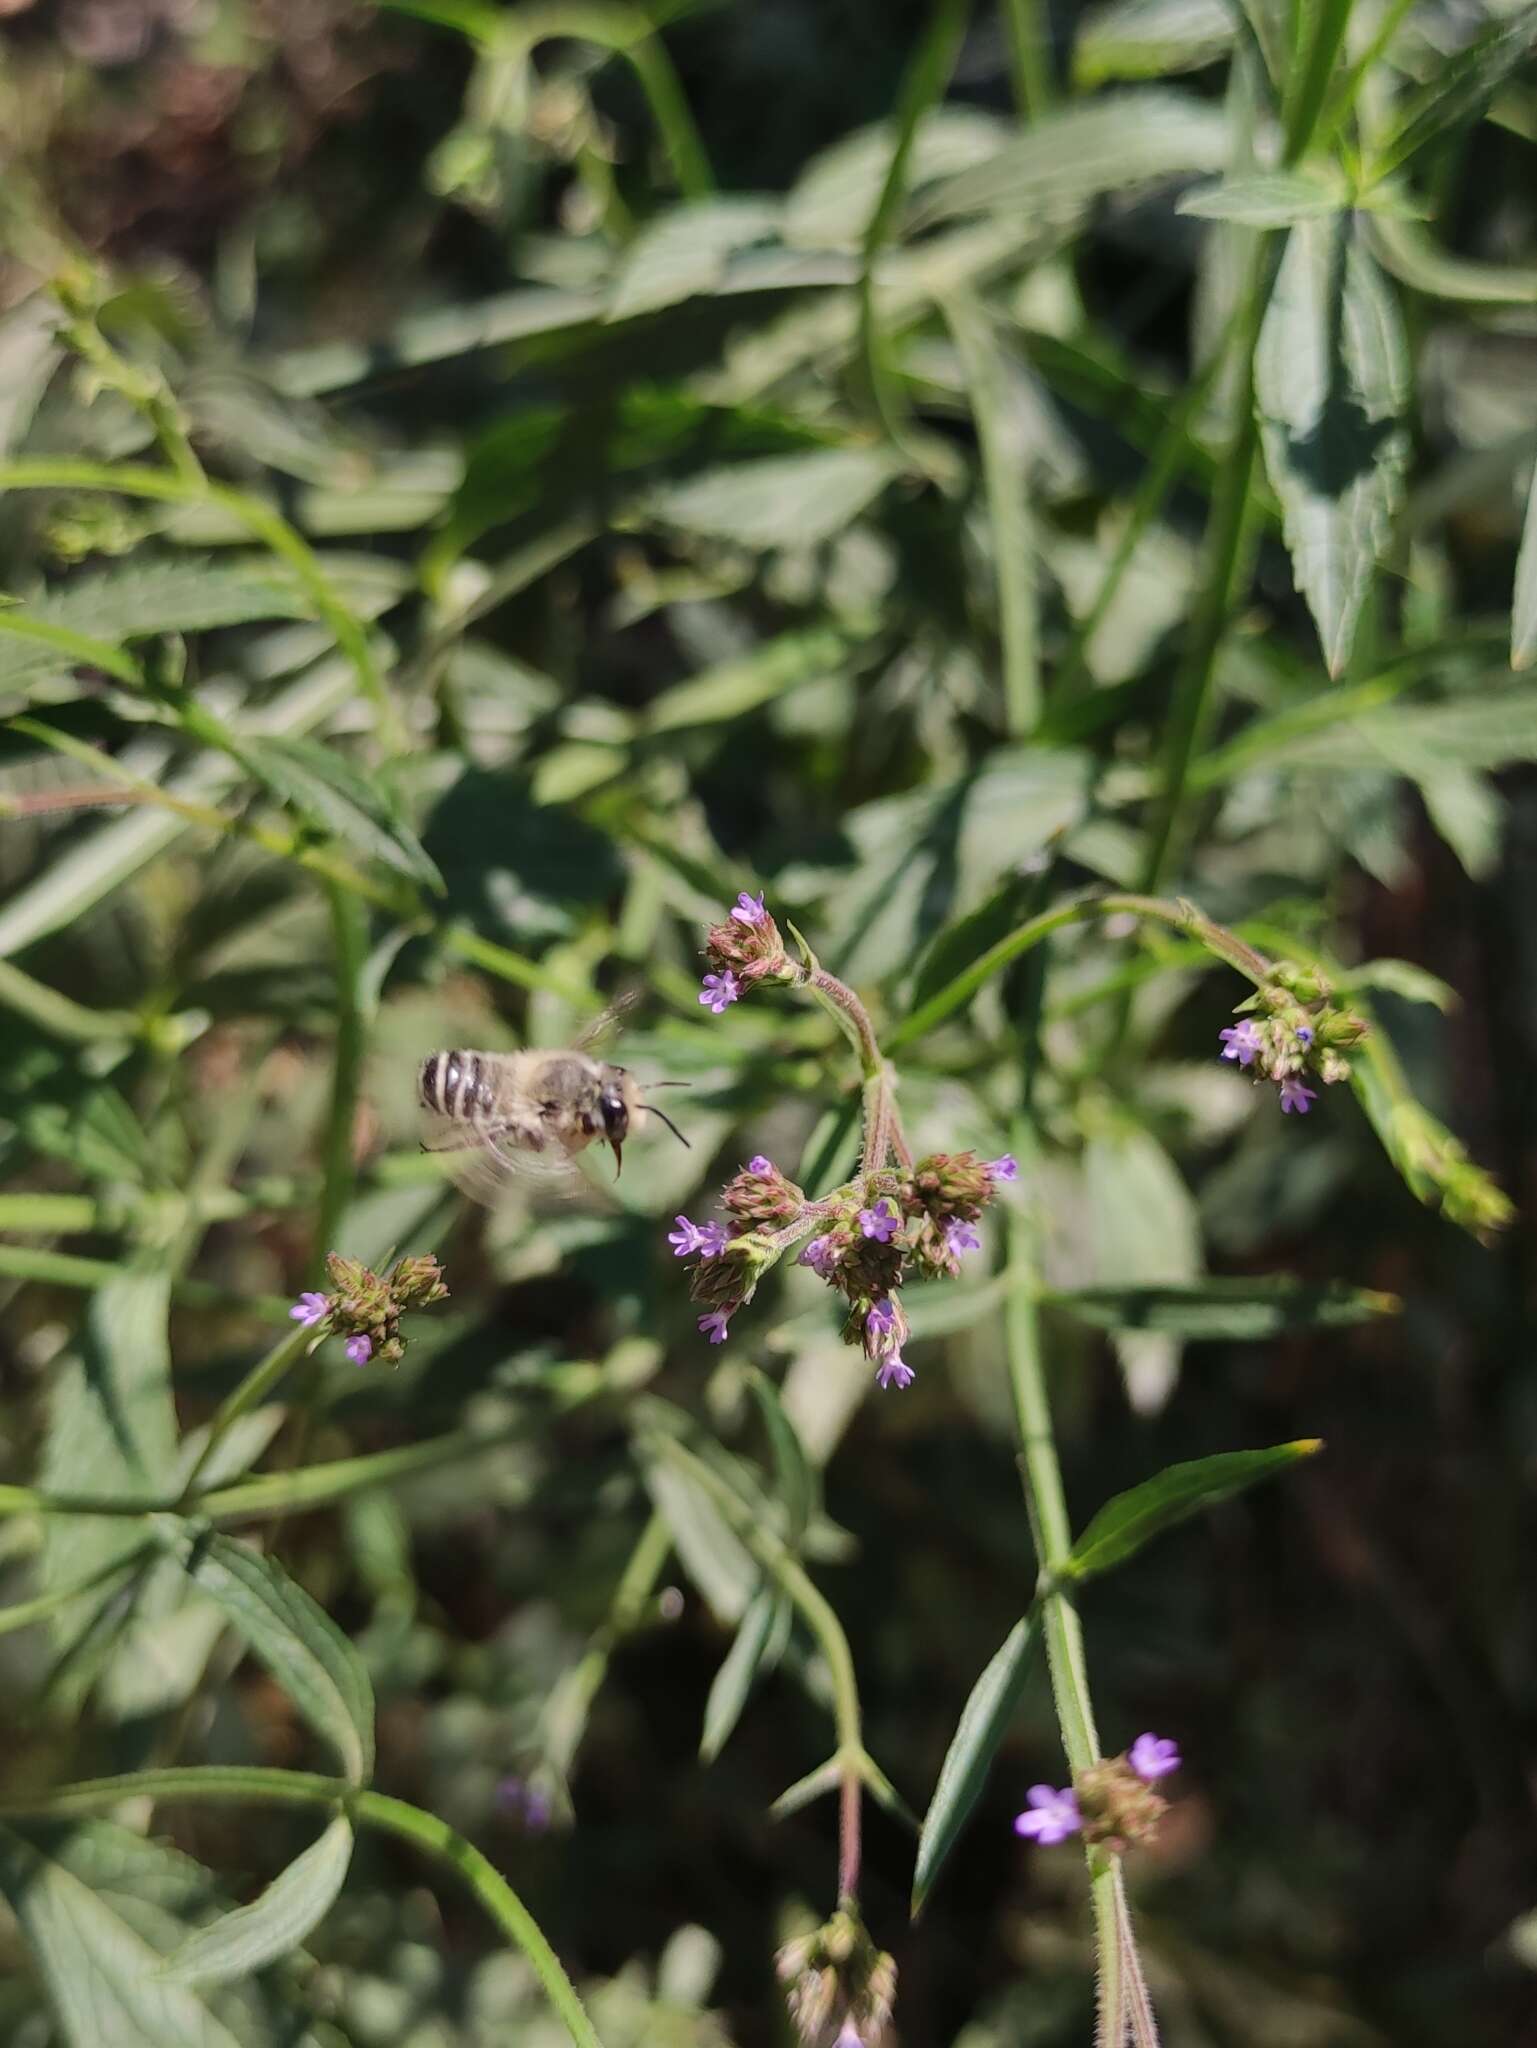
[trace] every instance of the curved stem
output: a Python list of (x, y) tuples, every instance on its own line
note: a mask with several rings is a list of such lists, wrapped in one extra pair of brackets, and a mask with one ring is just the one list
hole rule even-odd
[(342, 1808), (356, 1821), (372, 1825), (409, 1841), (455, 1871), (466, 1883), (490, 1918), (523, 1951), (576, 2048), (602, 2048), (572, 1983), (538, 1925), (515, 1892), (479, 1849), (437, 1817), (377, 1791), (353, 1789), (345, 1780), (264, 1767), (201, 1766), (147, 1771), (81, 1782), (41, 1798), (0, 1808), (4, 1813), (91, 1813), (131, 1798), (184, 1802), (219, 1801)]
[(332, 931), (335, 968), (336, 1021), (331, 1093), (323, 1155), (323, 1183), (310, 1262), (311, 1278), (322, 1275), (326, 1251), (335, 1247), (337, 1234), (355, 1189), (355, 1127), (365, 1034), (360, 988), (367, 946), (367, 919), (356, 897), (329, 880), (325, 885)]

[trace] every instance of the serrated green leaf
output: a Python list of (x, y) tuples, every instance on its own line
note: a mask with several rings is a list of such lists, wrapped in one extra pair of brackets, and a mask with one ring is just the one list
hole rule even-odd
[(371, 1683), (358, 1651), (325, 1612), (275, 1561), (220, 1533), (197, 1534), (182, 1524), (164, 1518), (158, 1527), (161, 1539), (195, 1586), (219, 1606), (316, 1732), (335, 1749), (351, 1782), (364, 1783), (373, 1771), (374, 1707)]
[(1537, 5), (1529, 4), (1497, 23), (1450, 59), (1438, 62), (1434, 79), (1408, 102), (1393, 132), (1377, 147), (1372, 167), (1375, 177), (1383, 178), (1460, 124), (1479, 115), (1499, 88), (1531, 54), (1537, 41)]
[(1350, 204), (1349, 194), (1338, 183), (1304, 172), (1279, 172), (1227, 179), (1183, 195), (1175, 208), (1181, 214), (1259, 228), (1286, 227), (1303, 220), (1335, 214)]
[(1279, 1276), (1254, 1279), (1209, 1279), (1187, 1286), (1112, 1286), (1048, 1291), (1041, 1300), (1099, 1329), (1154, 1331), (1193, 1341), (1260, 1341), (1292, 1330), (1350, 1326), (1383, 1314), (1396, 1313), (1400, 1305), (1396, 1296), (1332, 1282), (1314, 1285)]
[(239, 759), (277, 798), (329, 834), (333, 834), (366, 858), (372, 858), (436, 891), (444, 888), (439, 870), (402, 814), (379, 783), (366, 777), (333, 748), (307, 738), (278, 736), (241, 740)]
[(1310, 607), (1332, 675), (1344, 668), (1377, 563), (1386, 550), (1400, 503), (1409, 449), (1402, 417), (1408, 396), (1408, 359), (1398, 307), (1349, 215), (1300, 223), (1292, 229), (1255, 355), (1255, 400), (1267, 467), (1282, 508), (1284, 532), (1297, 586)]
[(742, 1617), (733, 1641), (713, 1680), (707, 1700), (700, 1749), (701, 1760), (709, 1764), (718, 1757), (738, 1721), (778, 1629), (785, 1602), (774, 1587), (763, 1584), (754, 1595)]
[(237, 2040), (192, 1989), (157, 1978), (161, 1956), (107, 1901), (63, 1866), (9, 1828), (0, 1828), (0, 1886), (35, 1958), (70, 2048), (240, 2048)]
[(1019, 1620), (979, 1677), (963, 1709), (940, 1771), (932, 1800), (921, 1824), (910, 1909), (915, 1917), (920, 1913), (976, 1802), (996, 1751), (1003, 1740), (1026, 1677), (1035, 1634), (1030, 1616)]
[(1303, 1439), (1264, 1449), (1221, 1454), (1168, 1467), (1152, 1479), (1113, 1498), (1102, 1507), (1073, 1546), (1063, 1569), (1064, 1576), (1084, 1580), (1114, 1567), (1135, 1554), (1157, 1534), (1316, 1453), (1323, 1447), (1320, 1439)]
[(347, 1816), (338, 1814), (318, 1840), (293, 1861), (252, 1903), (226, 1914), (194, 1934), (160, 1967), (160, 1979), (189, 1986), (240, 1980), (299, 1947), (330, 1910), (344, 1885), (354, 1847), (354, 1830)]

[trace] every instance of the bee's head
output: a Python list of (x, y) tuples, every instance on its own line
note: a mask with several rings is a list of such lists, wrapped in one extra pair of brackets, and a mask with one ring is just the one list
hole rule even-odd
[(604, 1135), (611, 1146), (616, 1160), (616, 1179), (622, 1163), (622, 1147), (629, 1131), (634, 1090), (624, 1069), (613, 1065), (604, 1065), (601, 1071), (598, 1099), (598, 1112), (602, 1122)]

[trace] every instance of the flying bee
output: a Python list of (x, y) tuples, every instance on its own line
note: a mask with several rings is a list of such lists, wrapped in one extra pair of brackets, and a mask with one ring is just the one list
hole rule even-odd
[[(517, 1176), (574, 1178), (576, 1157), (597, 1138), (611, 1146), (619, 1175), (623, 1148), (635, 1119), (644, 1113), (657, 1116), (685, 1146), (689, 1142), (666, 1115), (646, 1100), (641, 1088), (625, 1068), (593, 1057), (580, 1043), (575, 1048), (504, 1053), (459, 1049), (434, 1051), (420, 1063), (417, 1090), (426, 1150), (447, 1155), (448, 1173), (469, 1195), (492, 1204)], [(604, 1018), (584, 1037), (584, 1043), (601, 1034), (609, 1020)]]

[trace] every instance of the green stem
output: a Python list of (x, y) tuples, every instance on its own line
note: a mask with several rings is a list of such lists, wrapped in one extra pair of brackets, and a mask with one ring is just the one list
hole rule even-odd
[(659, 1434), (647, 1438), (648, 1449), (680, 1468), (712, 1501), (753, 1558), (778, 1584), (800, 1614), (822, 1651), (831, 1682), (840, 1792), (839, 1902), (850, 1902), (857, 1896), (861, 1855), (860, 1793), (868, 1762), (864, 1748), (857, 1680), (848, 1640), (834, 1609), (779, 1537), (759, 1523), (752, 1510), (721, 1477), (674, 1438)]
[(639, 1624), (673, 1545), (664, 1517), (654, 1512), (646, 1523), (616, 1588), (607, 1618), (594, 1633), (578, 1661), (550, 1693), (545, 1715), (545, 1752), (562, 1776), (568, 1775), (593, 1702), (602, 1685), (615, 1646)]
[(38, 981), (9, 962), (0, 960), (0, 1003), (57, 1037), (77, 1044), (124, 1038), (135, 1041), (144, 1035), (145, 1019), (133, 1011), (92, 1010)]
[(322, 1276), (326, 1252), (335, 1248), (343, 1218), (351, 1202), (356, 1184), (355, 1129), (365, 1036), (360, 987), (367, 951), (367, 921), (357, 898), (330, 881), (326, 887), (333, 939), (336, 1015), (331, 1094), (323, 1154), (323, 1183), (310, 1262), (311, 1278)]
[[(1063, 1569), (1071, 1551), (1072, 1539), (1050, 1411), (1037, 1309), (1038, 1289), (1033, 1221), (1016, 1206), (1007, 1215), (1010, 1285), (1004, 1310), (1009, 1375), (1021, 1448), (1020, 1469), (1040, 1574), (1037, 1593), (1055, 1709), (1071, 1776), (1076, 1780), (1101, 1759), (1090, 1693), (1081, 1624), (1071, 1589), (1063, 1583)], [(1105, 2048), (1122, 2048), (1127, 2025), (1128, 1955), (1117, 1911), (1117, 1862), (1104, 1848), (1086, 1845), (1099, 1963), (1097, 2040)], [(1013, 1132), (1014, 1152), (1027, 1172), (1034, 1144), (1033, 1126), (1021, 1116)]]
[(1040, 0), (1005, 0), (1004, 13), (1009, 41), (1010, 68), (1015, 102), (1021, 114), (1033, 122), (1049, 109), (1054, 91), (1049, 59), (1049, 34), (1047, 10)]
[(345, 1780), (265, 1767), (203, 1766), (140, 1772), (77, 1783), (45, 1797), (0, 1808), (8, 1814), (97, 1812), (133, 1798), (186, 1803), (206, 1801), (342, 1808), (357, 1822), (374, 1826), (409, 1842), (458, 1874), (494, 1923), (524, 1953), (576, 2048), (602, 2048), (564, 1967), (521, 1900), (487, 1858), (464, 1837), (435, 1816), (374, 1790), (355, 1790)]
[(241, 1417), (258, 1405), (303, 1357), (317, 1334), (312, 1326), (295, 1326), (248, 1372), (216, 1411), (201, 1449), (186, 1482), (182, 1499), (188, 1503), (196, 1497), (196, 1482), (229, 1431)]
[[(119, 1261), (84, 1257), (36, 1247), (0, 1244), (0, 1277), (90, 1291), (121, 1277), (122, 1266)], [(289, 1304), (278, 1297), (238, 1293), (216, 1284), (173, 1276), (172, 1298), (186, 1307), (236, 1310), (248, 1316), (267, 1318), (283, 1314)]]
[(549, 2001), (577, 2048), (601, 2048), (601, 2044), (564, 1968), (539, 1927), (518, 1896), (480, 1850), (441, 1819), (404, 1802), (369, 1789), (352, 1795), (346, 1803), (357, 1818), (403, 1838), (456, 1871), (494, 1923), (517, 1945), (532, 1966)]

